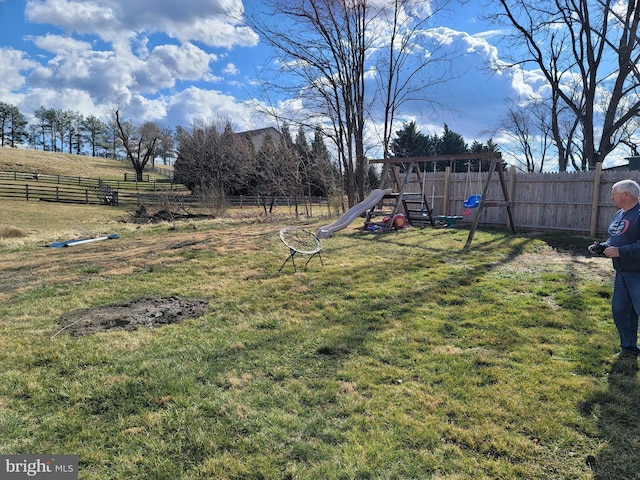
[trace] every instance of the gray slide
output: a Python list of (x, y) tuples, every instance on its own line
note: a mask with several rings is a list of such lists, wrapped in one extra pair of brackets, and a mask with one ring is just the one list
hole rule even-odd
[(392, 189), (376, 189), (371, 192), (364, 200), (351, 208), (346, 212), (335, 222), (329, 225), (320, 228), (316, 236), (321, 239), (325, 239), (330, 237), (332, 233), (345, 228), (349, 225), (359, 216), (379, 203), (386, 194), (391, 193)]

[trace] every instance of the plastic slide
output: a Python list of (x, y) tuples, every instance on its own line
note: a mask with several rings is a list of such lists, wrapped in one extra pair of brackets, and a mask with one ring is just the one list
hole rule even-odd
[(335, 222), (329, 225), (320, 228), (316, 236), (321, 239), (325, 239), (330, 237), (332, 233), (345, 228), (349, 225), (359, 216), (379, 203), (386, 194), (391, 193), (392, 189), (376, 189), (371, 192), (364, 200), (351, 208), (346, 212)]

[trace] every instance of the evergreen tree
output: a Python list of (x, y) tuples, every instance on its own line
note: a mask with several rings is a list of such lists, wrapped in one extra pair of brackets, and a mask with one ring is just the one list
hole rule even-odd
[(3, 146), (9, 145), (13, 147), (27, 137), (26, 126), (27, 126), (27, 122), (24, 116), (16, 106), (8, 104), (4, 102), (0, 102), (0, 145)]
[(324, 142), (324, 134), (321, 127), (317, 126), (314, 132), (314, 138), (311, 145), (311, 154), (318, 191), (314, 195), (329, 196), (334, 195), (338, 189), (338, 185), (340, 185), (340, 176), (337, 166), (331, 162), (331, 157), (327, 148)]
[(397, 131), (395, 139), (391, 143), (391, 151), (394, 157), (399, 157), (404, 158), (424, 156), (433, 154), (430, 143), (429, 138), (418, 131), (415, 121), (412, 121), (407, 124), (404, 124), (403, 128)]
[(91, 151), (91, 156), (96, 157), (99, 149), (106, 143), (107, 129), (107, 125), (98, 118), (92, 115), (83, 119), (82, 128), (84, 132), (84, 138), (89, 144)]
[(297, 133), (294, 147), (299, 163), (300, 182), (304, 196), (311, 196), (315, 194), (316, 190), (315, 175), (314, 176), (315, 164), (314, 166), (311, 150), (307, 142), (304, 127), (300, 126)]

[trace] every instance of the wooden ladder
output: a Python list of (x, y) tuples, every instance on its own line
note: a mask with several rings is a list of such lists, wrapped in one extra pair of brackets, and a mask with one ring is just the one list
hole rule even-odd
[[(432, 211), (428, 202), (425, 192), (417, 193), (407, 193), (406, 190), (411, 174), (415, 171), (420, 182), (422, 185), (422, 176), (425, 172), (420, 172), (419, 168), (413, 160), (403, 164), (406, 166), (405, 170), (404, 179), (401, 179), (400, 171), (398, 165), (394, 164), (391, 168), (394, 177), (395, 185), (399, 187), (399, 191), (385, 195), (382, 202), (375, 208), (370, 210), (367, 214), (365, 222), (365, 226), (372, 224), (380, 226), (385, 231), (390, 231), (394, 228), (394, 224), (393, 220), (402, 208), (407, 222), (412, 226), (416, 226), (423, 227), (428, 224), (434, 227), (434, 221), (432, 215)], [(389, 167), (385, 164), (383, 168), (382, 177), (382, 188), (384, 188), (387, 180)], [(389, 222), (375, 222), (371, 220), (376, 216), (389, 216)], [(389, 211), (389, 206), (383, 201), (386, 199), (393, 199), (394, 201)]]

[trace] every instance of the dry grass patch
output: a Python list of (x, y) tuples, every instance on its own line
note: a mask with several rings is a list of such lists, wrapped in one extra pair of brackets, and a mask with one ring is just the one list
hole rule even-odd
[(12, 226), (0, 226), (0, 240), (9, 239), (22, 238), (28, 235), (22, 230)]
[(29, 150), (6, 147), (0, 147), (0, 171), (10, 171), (79, 177), (84, 177), (108, 179), (123, 179), (124, 173), (131, 173), (133, 170), (129, 163), (124, 161), (79, 155), (49, 152), (38, 150)]

